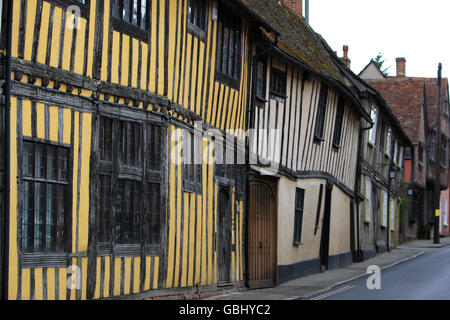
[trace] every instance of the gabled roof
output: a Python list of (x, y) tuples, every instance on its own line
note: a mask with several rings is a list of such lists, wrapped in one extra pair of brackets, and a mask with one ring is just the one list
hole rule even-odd
[(358, 76), (348, 67), (342, 61), (332, 50), (329, 46), (324, 39), (322, 39), (324, 47), (327, 49), (330, 55), (340, 70), (344, 75), (352, 84), (354, 90), (358, 96), (372, 96), (378, 103), (378, 104), (385, 112), (390, 119), (393, 126), (397, 131), (406, 144), (412, 145), (411, 140), (403, 129), (400, 122), (395, 115), (389, 106), (387, 102), (377, 90), (372, 87), (360, 77)]
[[(428, 120), (428, 126), (435, 126), (437, 110), (437, 79), (433, 78), (422, 78), (416, 77), (412, 78), (406, 77), (388, 77), (383, 80), (365, 80), (368, 82), (383, 95), (391, 107), (394, 113), (399, 120), (404, 130), (413, 142), (417, 144), (422, 112), (425, 112), (425, 115)], [(446, 92), (444, 88), (448, 88), (448, 81), (445, 77), (442, 81), (442, 97), (448, 99)], [(422, 108), (426, 105), (426, 109)]]
[(279, 32), (278, 47), (287, 54), (294, 58), (299, 60), (316, 71), (330, 77), (343, 83), (345, 79), (330, 57), (328, 53), (322, 44), (321, 39), (306, 22), (281, 1), (271, 0), (238, 0), (251, 10), (261, 17), (276, 30)]
[(357, 96), (347, 86), (344, 75), (338, 65), (343, 63), (341, 61), (336, 62), (328, 50), (328, 46), (323, 38), (318, 34), (300, 17), (281, 1), (273, 0), (236, 0), (244, 5), (251, 11), (266, 21), (278, 33), (274, 35), (270, 34), (267, 30), (261, 30), (264, 36), (269, 40), (277, 44), (273, 46), (275, 52), (282, 55), (293, 63), (298, 65), (307, 71), (315, 74), (325, 79), (340, 88), (341, 92), (349, 99), (355, 107), (357, 112), (368, 121), (371, 122), (370, 117), (362, 106)]
[(359, 76), (364, 79), (368, 79), (368, 77), (364, 77), (365, 73), (367, 73), (371, 72), (376, 74), (376, 77), (372, 79), (384, 79), (387, 77), (386, 76), (380, 69), (377, 63), (372, 59), (371, 60), (363, 69), (358, 75)]

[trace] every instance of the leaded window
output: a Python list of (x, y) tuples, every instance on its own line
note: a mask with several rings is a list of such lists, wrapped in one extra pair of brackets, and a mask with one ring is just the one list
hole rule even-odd
[(301, 242), (302, 224), (303, 220), (303, 216), (304, 198), (305, 191), (304, 189), (296, 188), (295, 207), (294, 228), (294, 236), (293, 240), (294, 244), (299, 245)]
[(189, 0), (188, 5), (188, 21), (191, 26), (195, 26), (197, 28), (202, 31), (206, 31), (206, 17), (207, 1), (205, 0)]
[(284, 98), (286, 97), (286, 73), (283, 71), (276, 68), (272, 68), (271, 72), (270, 87), (270, 93)]
[(338, 103), (335, 122), (333, 140), (333, 147), (337, 148), (340, 147), (341, 141), (341, 137), (343, 122), (345, 106), (345, 100), (341, 97), (340, 96)]
[(70, 198), (69, 189), (68, 167), (69, 159), (69, 148), (57, 145), (25, 140), (23, 144), (23, 160), (22, 164), (23, 180), (23, 202), (21, 227), (22, 225), (22, 252), (26, 253), (61, 252), (66, 252), (67, 225), (70, 210), (68, 203)]
[(326, 106), (328, 94), (328, 87), (327, 85), (323, 83), (320, 92), (319, 104), (318, 105), (316, 119), (315, 131), (314, 138), (318, 140), (323, 140), (324, 136), (324, 128), (325, 120)]
[(230, 12), (227, 8), (220, 4), (219, 7), (218, 19), (217, 38), (216, 75), (219, 79), (229, 83), (230, 85), (237, 86), (236, 81), (239, 80), (241, 68), (241, 20), (239, 16)]
[(112, 249), (110, 245), (121, 246), (127, 248), (131, 246), (139, 247), (141, 243), (148, 245), (160, 245), (162, 202), (162, 194), (163, 160), (162, 145), (163, 141), (162, 128), (159, 124), (140, 123), (136, 121), (124, 121), (101, 116), (99, 120), (98, 132), (99, 140), (98, 156), (99, 162), (97, 214), (97, 244)]
[(184, 129), (183, 134), (183, 159), (184, 173), (183, 177), (185, 190), (188, 192), (201, 193), (202, 175), (202, 138), (200, 134), (196, 132), (194, 133)]

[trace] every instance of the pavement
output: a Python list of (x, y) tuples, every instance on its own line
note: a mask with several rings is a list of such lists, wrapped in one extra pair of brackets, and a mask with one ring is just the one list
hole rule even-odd
[(444, 237), (440, 239), (440, 244), (433, 244), (433, 240), (417, 240), (402, 244), (393, 249), (389, 252), (385, 252), (363, 262), (355, 263), (345, 267), (296, 279), (285, 283), (277, 287), (271, 288), (234, 292), (207, 298), (204, 300), (298, 300), (307, 299), (328, 292), (334, 288), (367, 276), (367, 267), (373, 265), (379, 266), (381, 270), (385, 270), (416, 258), (430, 251), (450, 245), (450, 237)]

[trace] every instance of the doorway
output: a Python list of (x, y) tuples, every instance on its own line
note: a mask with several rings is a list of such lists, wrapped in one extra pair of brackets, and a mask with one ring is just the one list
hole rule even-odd
[(219, 191), (218, 196), (218, 259), (218, 284), (223, 285), (230, 284), (231, 280), (231, 264), (232, 234), (231, 204), (229, 188), (222, 187)]
[(249, 281), (249, 287), (255, 289), (276, 286), (277, 282), (277, 223), (276, 200), (276, 182), (259, 179), (255, 179), (250, 184), (249, 228), (248, 239), (248, 259)]

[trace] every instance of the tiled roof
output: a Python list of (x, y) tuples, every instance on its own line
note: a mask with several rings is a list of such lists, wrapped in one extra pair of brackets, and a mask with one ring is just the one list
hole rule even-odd
[[(403, 129), (406, 133), (413, 143), (417, 143), (419, 134), (420, 122), (424, 103), (426, 100), (426, 114), (429, 126), (433, 126), (436, 122), (437, 98), (437, 79), (433, 78), (403, 77), (389, 77), (382, 80), (366, 80), (370, 85), (380, 92), (391, 108), (395, 115), (399, 120)], [(448, 83), (447, 79), (443, 79), (442, 84), (442, 96), (444, 97)]]
[(323, 45), (320, 36), (314, 32), (312, 28), (307, 25), (303, 18), (298, 16), (288, 7), (280, 1), (274, 0), (241, 0), (239, 1), (265, 20), (279, 32), (279, 41), (277, 45), (283, 52), (302, 62), (317, 72), (325, 75), (344, 83), (344, 78)]

